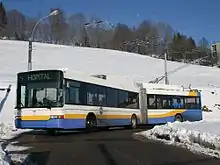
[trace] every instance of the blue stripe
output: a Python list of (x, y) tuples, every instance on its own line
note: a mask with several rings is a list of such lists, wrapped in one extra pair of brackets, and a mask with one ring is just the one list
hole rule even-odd
[(132, 122), (129, 121), (131, 121), (129, 117), (128, 119), (97, 119), (97, 125), (100, 126), (123, 126), (128, 125)]
[(174, 122), (174, 116), (169, 116), (171, 117), (156, 118), (148, 118), (148, 124), (161, 124), (169, 122)]
[(57, 119), (43, 120), (36, 121), (32, 120), (32, 121), (16, 119), (15, 122), (15, 124), (16, 128), (27, 129), (41, 129), (52, 128), (69, 129), (85, 128), (85, 119)]
[[(27, 129), (42, 129), (51, 128), (70, 129), (85, 128), (86, 119), (51, 119), (46, 121), (40, 120), (42, 121), (36, 121), (32, 120), (32, 121), (16, 119), (15, 122), (16, 128)], [(130, 119), (97, 119), (97, 125), (100, 126), (118, 126), (129, 125), (130, 123)]]

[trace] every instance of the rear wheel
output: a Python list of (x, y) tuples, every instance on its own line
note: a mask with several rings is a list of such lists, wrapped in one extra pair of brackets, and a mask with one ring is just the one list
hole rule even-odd
[(132, 115), (131, 120), (131, 127), (132, 129), (136, 129), (137, 127), (137, 119), (136, 115)]
[(48, 129), (47, 132), (49, 135), (53, 135), (53, 136), (58, 134), (58, 130), (54, 129)]
[(96, 116), (92, 114), (90, 115), (88, 115), (86, 119), (86, 130), (90, 132), (96, 130), (97, 126)]
[(183, 118), (182, 115), (178, 114), (175, 116), (174, 122), (175, 121), (183, 122)]

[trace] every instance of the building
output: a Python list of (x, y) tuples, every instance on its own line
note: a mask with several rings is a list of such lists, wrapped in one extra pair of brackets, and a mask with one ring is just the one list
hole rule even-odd
[(216, 62), (217, 60), (217, 65), (220, 66), (220, 42), (216, 42), (212, 44), (211, 47), (212, 56), (217, 58), (217, 59)]

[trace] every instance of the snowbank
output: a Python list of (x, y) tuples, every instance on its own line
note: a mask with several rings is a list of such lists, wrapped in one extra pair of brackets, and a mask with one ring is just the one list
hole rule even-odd
[[(7, 140), (11, 139), (16, 136), (23, 132), (25, 132), (22, 130), (16, 130), (14, 124), (15, 104), (16, 98), (15, 100), (16, 92), (16, 88), (15, 83), (10, 85), (12, 85), (9, 92), (6, 91), (9, 86), (8, 82), (1, 82), (0, 85), (0, 133), (0, 146), (1, 144), (0, 151), (0, 165), (9, 165), (11, 160), (17, 161), (18, 162), (22, 162), (23, 158), (27, 156), (28, 155), (12, 155), (14, 154), (9, 155), (8, 153), (16, 149), (16, 151), (24, 149), (20, 147), (16, 147), (15, 145), (9, 143), (6, 146)], [(29, 131), (30, 130), (25, 130), (25, 131)]]
[[(17, 154), (15, 153), (19, 151), (22, 151), (27, 150), (27, 147), (16, 146), (16, 143), (14, 142), (8, 143), (8, 139), (9, 140), (24, 132), (24, 130), (20, 130), (15, 130), (15, 128), (13, 124), (13, 122), (7, 122), (6, 124), (4, 123), (0, 123), (0, 146), (1, 144), (0, 151), (0, 165), (9, 165), (11, 161), (16, 162), (22, 162), (26, 159), (28, 155), (26, 154)], [(29, 130), (25, 130), (26, 131), (31, 131)], [(16, 152), (12, 152), (15, 151), (17, 151)]]
[[(12, 129), (9, 124), (8, 126), (7, 120), (9, 123), (11, 120), (10, 118), (9, 120), (5, 118), (4, 113), (2, 113), (3, 110), (5, 105), (7, 104), (8, 98), (9, 95), (7, 95), (11, 93), (9, 92), (10, 93), (5, 92), (7, 91), (2, 89), (7, 88), (5, 85), (1, 84), (0, 89), (1, 87), (0, 96), (0, 142), (1, 140), (0, 145), (1, 145), (0, 152), (0, 165), (9, 165), (9, 160), (8, 162), (7, 156), (3, 149), (4, 143), (3, 138), (8, 136), (9, 135), (11, 136)], [(4, 123), (5, 121), (6, 123), (6, 124)]]
[[(0, 150), (0, 165), (10, 165), (9, 160), (8, 162), (7, 157), (5, 153), (1, 148)], [(3, 144), (1, 143), (0, 143), (1, 146)]]
[(150, 130), (138, 133), (137, 134), (144, 136), (149, 139), (159, 140), (164, 142), (168, 144), (180, 146), (187, 148), (192, 151), (201, 153), (219, 158), (220, 158), (220, 132), (219, 128), (220, 124), (220, 121), (216, 122), (205, 121), (202, 121), (198, 122), (187, 122), (181, 123), (177, 122), (173, 123), (168, 123), (164, 125), (160, 126), (156, 126), (152, 129)]
[(0, 146), (1, 144), (0, 151), (0, 165), (10, 165), (9, 161), (10, 163), (10, 161), (4, 149), (5, 149), (5, 139), (10, 138), (13, 136), (12, 133), (13, 127), (10, 125), (5, 125), (4, 123), (0, 123)]

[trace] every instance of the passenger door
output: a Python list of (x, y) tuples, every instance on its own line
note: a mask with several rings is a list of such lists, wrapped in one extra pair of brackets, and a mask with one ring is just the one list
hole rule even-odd
[(106, 105), (106, 92), (105, 87), (98, 87), (98, 88), (97, 92), (98, 90), (97, 101), (99, 106), (98, 113), (98, 121), (97, 121), (99, 125), (104, 126), (109, 125), (108, 122), (109, 121), (105, 118), (106, 114), (105, 112), (106, 108), (105, 109)]

